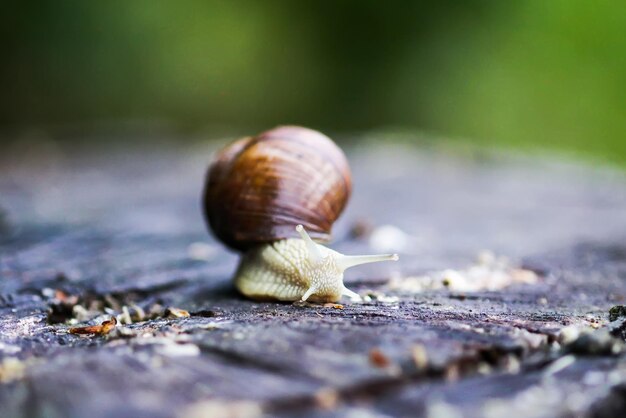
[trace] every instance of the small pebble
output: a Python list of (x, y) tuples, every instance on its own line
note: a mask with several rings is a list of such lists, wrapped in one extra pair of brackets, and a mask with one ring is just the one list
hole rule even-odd
[(26, 368), (24, 362), (16, 358), (12, 357), (8, 357), (3, 359), (0, 363), (0, 383), (6, 383), (20, 379), (24, 376), (25, 368)]
[(178, 344), (174, 343), (172, 344), (167, 344), (159, 345), (155, 348), (157, 353), (168, 357), (189, 357), (198, 356), (200, 353), (200, 349), (197, 345), (193, 344)]
[(478, 254), (477, 256), (477, 260), (476, 260), (478, 264), (487, 266), (492, 265), (495, 263), (497, 259), (495, 253), (489, 250), (481, 250)]
[(567, 345), (572, 343), (579, 337), (580, 333), (580, 328), (576, 326), (572, 325), (573, 326), (568, 326), (561, 329), (558, 335), (558, 342), (563, 345)]
[(181, 309), (172, 307), (168, 307), (165, 311), (164, 315), (166, 316), (164, 317), (171, 319), (182, 318), (186, 318), (190, 317), (190, 315), (188, 311)]
[(414, 364), (417, 369), (421, 371), (426, 369), (428, 366), (428, 355), (427, 351), (423, 345), (418, 344), (411, 347), (411, 356)]
[(600, 329), (598, 330), (581, 332), (580, 336), (570, 343), (565, 346), (566, 351), (574, 354), (589, 355), (617, 355), (624, 350), (624, 343), (610, 334), (609, 330), (605, 329)]
[(118, 321), (123, 324), (127, 324), (128, 325), (133, 323), (128, 307), (124, 305), (122, 308), (122, 312), (118, 317)]
[(193, 260), (202, 261), (210, 261), (215, 258), (219, 251), (216, 247), (210, 245), (202, 242), (194, 242), (188, 246), (187, 251), (188, 257)]
[(240, 400), (219, 400), (210, 400), (200, 401), (182, 409), (176, 416), (178, 418), (196, 418), (219, 417), (254, 418), (263, 417), (263, 410), (260, 404), (254, 401)]
[(15, 345), (11, 345), (4, 343), (0, 341), (0, 353), (7, 354), (13, 354), (17, 353), (21, 351), (21, 347)]
[(369, 244), (372, 249), (379, 252), (401, 252), (406, 249), (409, 243), (409, 236), (403, 231), (397, 227), (392, 225), (385, 225), (375, 228), (369, 239)]
[(618, 305), (611, 307), (609, 310), (609, 321), (613, 322), (617, 320), (621, 317), (625, 319), (626, 319), (626, 305)]
[(375, 348), (369, 351), (369, 359), (370, 363), (376, 367), (383, 368), (388, 367), (391, 363), (390, 359), (379, 349)]
[(314, 398), (315, 404), (320, 408), (327, 410), (331, 410), (337, 407), (339, 399), (339, 393), (335, 390), (331, 388), (323, 388), (314, 393)]
[(131, 315), (131, 319), (135, 322), (141, 322), (145, 320), (146, 316), (145, 311), (139, 306), (135, 304), (131, 305), (132, 310), (130, 314)]

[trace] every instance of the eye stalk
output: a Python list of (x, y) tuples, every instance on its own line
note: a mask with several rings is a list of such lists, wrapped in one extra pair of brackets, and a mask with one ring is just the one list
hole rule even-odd
[(318, 246), (310, 237), (302, 225), (297, 225), (295, 229), (301, 237), (301, 238), (305, 243), (307, 250), (310, 263), (314, 265), (321, 262), (323, 260), (323, 256)]

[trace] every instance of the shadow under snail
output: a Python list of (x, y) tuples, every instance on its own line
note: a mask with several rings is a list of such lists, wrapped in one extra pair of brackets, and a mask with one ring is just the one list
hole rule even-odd
[(343, 274), (346, 269), (361, 264), (399, 259), (396, 254), (354, 256), (344, 255), (315, 242), (329, 240), (332, 226), (343, 210), (351, 193), (351, 180), (350, 169), (345, 155), (330, 138), (314, 130), (295, 126), (281, 126), (252, 137), (241, 138), (217, 153), (209, 168), (203, 199), (205, 218), (216, 237), (229, 247), (243, 253), (234, 280), (236, 288), (245, 296), (257, 300), (336, 302), (344, 295), (354, 298), (360, 297), (343, 285)]

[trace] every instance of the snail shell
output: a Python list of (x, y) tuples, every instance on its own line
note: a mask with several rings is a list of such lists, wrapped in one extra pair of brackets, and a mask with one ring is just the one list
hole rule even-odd
[(344, 154), (328, 137), (310, 129), (292, 126), (274, 128), (257, 136), (240, 139), (219, 152), (210, 167), (203, 199), (206, 219), (212, 231), (225, 245), (243, 252), (235, 278), (235, 285), (241, 293), (253, 299), (264, 300), (332, 302), (339, 301), (343, 295), (358, 298), (357, 294), (346, 288), (343, 283), (343, 273), (346, 268), (366, 263), (399, 259), (395, 254), (364, 256), (346, 256), (314, 242), (312, 238), (322, 241), (329, 240), (333, 222), (338, 218), (346, 204), (351, 190), (350, 170)]
[(313, 238), (322, 241), (329, 241), (333, 224), (345, 207), (351, 191), (351, 176), (349, 166), (345, 156), (332, 140), (320, 133), (310, 129), (292, 126), (274, 128), (257, 136), (240, 139), (218, 153), (210, 169), (204, 200), (205, 213), (212, 230), (221, 241), (233, 249), (244, 250), (259, 244), (297, 236), (294, 229), (295, 225), (302, 224)]

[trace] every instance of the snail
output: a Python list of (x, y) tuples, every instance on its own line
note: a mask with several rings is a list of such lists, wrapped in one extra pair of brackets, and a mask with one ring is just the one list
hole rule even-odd
[(343, 210), (351, 194), (351, 175), (346, 156), (331, 139), (317, 131), (297, 126), (281, 126), (252, 137), (242, 138), (227, 146), (216, 154), (209, 168), (203, 196), (204, 214), (210, 229), (217, 238), (227, 246), (243, 253), (234, 278), (235, 287), (245, 296), (257, 300), (336, 302), (344, 295), (357, 300), (359, 295), (345, 287), (342, 276), (346, 269), (360, 264), (399, 259), (396, 254), (353, 256), (344, 255), (314, 241), (326, 242), (330, 240), (332, 226)]

